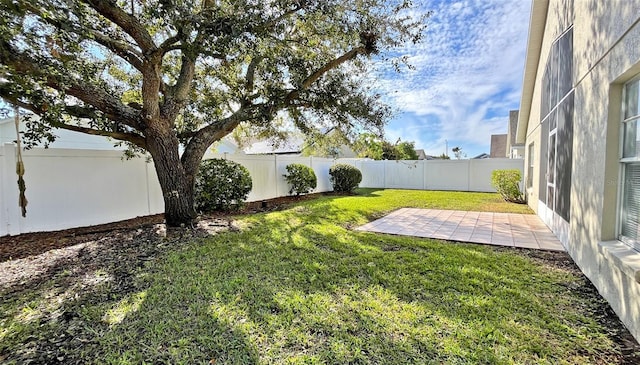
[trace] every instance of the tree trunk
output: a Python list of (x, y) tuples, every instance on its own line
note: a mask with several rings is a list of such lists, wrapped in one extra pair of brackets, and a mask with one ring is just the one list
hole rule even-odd
[(194, 206), (194, 174), (187, 174), (184, 167), (181, 162), (178, 151), (179, 142), (173, 131), (153, 131), (147, 130), (146, 136), (148, 150), (153, 159), (157, 175), (163, 194), (165, 209), (165, 219), (168, 226), (178, 227), (183, 225), (188, 226), (193, 224), (197, 216)]

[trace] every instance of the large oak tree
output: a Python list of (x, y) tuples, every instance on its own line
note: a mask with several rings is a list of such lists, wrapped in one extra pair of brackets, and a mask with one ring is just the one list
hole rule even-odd
[(370, 68), (369, 56), (376, 54), (375, 60), (398, 66), (398, 60), (385, 52), (420, 40), (426, 18), (413, 16), (410, 2), (402, 0), (128, 0), (9, 0), (0, 2), (0, 97), (39, 115), (39, 120), (30, 122), (24, 137), (28, 142), (52, 137), (56, 128), (109, 137), (128, 144), (133, 151), (146, 151), (152, 157), (164, 197), (166, 221), (170, 225), (188, 224), (196, 218), (193, 203), (194, 178), (207, 147), (240, 126), (274, 133), (283, 125), (293, 125), (304, 132), (333, 126), (347, 131), (368, 126), (381, 127), (389, 115), (388, 109), (363, 81)]

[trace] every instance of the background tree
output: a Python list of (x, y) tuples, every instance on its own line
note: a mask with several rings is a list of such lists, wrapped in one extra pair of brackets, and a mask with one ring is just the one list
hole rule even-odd
[[(189, 223), (197, 216), (193, 206), (194, 179), (202, 157), (209, 146), (242, 124), (277, 133), (276, 117), (283, 118), (303, 132), (338, 125), (346, 130), (367, 126), (380, 128), (389, 116), (389, 110), (360, 79), (371, 69), (367, 57), (420, 40), (427, 14), (418, 18), (411, 16), (410, 0), (261, 0), (15, 0), (0, 2), (0, 96), (12, 103), (40, 115), (40, 120), (31, 122), (24, 136), (28, 143), (53, 138), (55, 128), (111, 137), (130, 146), (132, 152), (146, 151), (152, 157), (164, 197), (166, 221), (170, 225)], [(402, 61), (382, 55), (377, 59), (392, 62), (396, 69)]]
[(400, 160), (418, 160), (418, 156), (415, 147), (415, 142), (411, 142), (405, 141), (403, 142), (399, 141), (395, 146), (396, 151)]
[(353, 145), (355, 150), (360, 158), (370, 158), (376, 160), (417, 160), (418, 156), (415, 150), (415, 142), (403, 142), (399, 139), (394, 144), (380, 137), (370, 133), (362, 133), (356, 140)]
[(337, 158), (341, 157), (341, 153), (343, 148), (351, 146), (351, 142), (347, 136), (340, 130), (335, 128), (330, 128), (329, 130), (318, 133), (310, 133), (305, 136), (304, 143), (301, 153), (304, 156), (313, 156), (329, 158)]
[(452, 152), (453, 152), (456, 159), (460, 159), (467, 156), (466, 155), (462, 150), (463, 149), (457, 146), (453, 148), (452, 147)]
[(372, 133), (361, 133), (356, 139), (353, 145), (355, 150), (359, 157), (364, 158), (369, 158), (375, 160), (383, 160), (383, 142), (382, 138)]

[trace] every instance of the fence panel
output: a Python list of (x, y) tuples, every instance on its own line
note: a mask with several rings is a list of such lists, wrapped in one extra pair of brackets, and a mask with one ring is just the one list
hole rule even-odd
[(385, 181), (384, 187), (388, 188), (411, 189), (423, 189), (424, 183), (424, 161), (399, 160), (401, 161), (384, 161)]
[(257, 201), (289, 195), (289, 187), (283, 175), (286, 175), (286, 166), (292, 163), (298, 163), (311, 167), (314, 171), (318, 179), (318, 184), (314, 192), (324, 192), (333, 190), (329, 180), (329, 168), (336, 162), (332, 159), (312, 157), (289, 156), (275, 155), (260, 155), (226, 154), (222, 155), (208, 154), (205, 158), (225, 158), (236, 162), (242, 165), (248, 169), (252, 178), (253, 188), (246, 201)]
[(317, 178), (317, 186), (314, 192), (323, 192), (332, 191), (333, 187), (330, 181), (329, 169), (335, 164), (335, 160), (331, 159), (312, 157), (311, 160), (311, 167), (313, 168)]
[(429, 190), (442, 190), (463, 191), (468, 190), (469, 184), (469, 179), (468, 160), (431, 160), (426, 161), (425, 170), (425, 180), (424, 189)]
[(385, 161), (378, 161), (363, 159), (358, 159), (351, 158), (347, 159), (340, 159), (336, 161), (339, 163), (343, 163), (351, 165), (359, 169), (362, 174), (362, 180), (359, 186), (367, 188), (384, 188), (386, 175), (385, 168)]
[[(159, 213), (163, 211), (162, 194), (158, 194), (159, 186), (153, 167), (142, 158), (123, 160), (121, 151), (107, 151), (52, 149), (35, 149), (23, 152), (25, 168), (26, 194), (28, 200), (27, 217), (21, 217), (17, 203), (18, 192), (15, 171), (15, 147), (5, 144), (2, 168), (3, 176), (2, 208), (6, 213), (0, 226), (0, 235), (53, 230), (92, 225), (127, 219), (133, 217)], [(147, 174), (147, 169), (154, 171), (153, 175)]]
[(231, 154), (219, 157), (229, 159), (242, 165), (248, 169), (251, 175), (253, 187), (247, 199), (249, 201), (256, 201), (273, 198), (277, 195), (279, 189), (276, 183), (279, 179), (277, 175), (276, 161), (273, 156), (251, 155)]
[(524, 179), (524, 159), (517, 159), (500, 158), (496, 159), (487, 159), (469, 160), (470, 165), (469, 170), (470, 180), (469, 191), (475, 191), (484, 192), (488, 191), (495, 192), (495, 190), (491, 184), (491, 175), (494, 170), (501, 169), (517, 169), (521, 171), (521, 175)]

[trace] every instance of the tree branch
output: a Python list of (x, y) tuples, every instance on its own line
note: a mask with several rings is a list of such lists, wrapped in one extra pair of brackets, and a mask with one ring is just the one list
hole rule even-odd
[(304, 80), (299, 88), (292, 91), (285, 97), (285, 102), (288, 103), (297, 98), (298, 98), (301, 91), (307, 89), (315, 82), (319, 79), (325, 74), (329, 71), (338, 67), (342, 64), (357, 57), (360, 54), (366, 54), (367, 50), (365, 46), (361, 46), (351, 50), (347, 52), (341, 56), (329, 62), (317, 70), (309, 76)]
[[(56, 76), (46, 73), (45, 70), (49, 69), (48, 65), (41, 64), (33, 60), (28, 56), (19, 52), (11, 46), (8, 42), (0, 41), (0, 64), (6, 65), (20, 74), (28, 74), (40, 79), (48, 86), (65, 94), (73, 96), (86, 103), (94, 106), (103, 113), (111, 120), (118, 121), (130, 127), (138, 130), (142, 130), (140, 123), (140, 111), (130, 107), (126, 106), (115, 96), (102, 89), (85, 84), (81, 81), (70, 79), (61, 80), (60, 76)], [(3, 97), (8, 93), (2, 92)]]
[[(128, 44), (117, 40), (112, 37), (103, 34), (95, 29), (89, 28), (85, 28), (78, 24), (67, 19), (52, 18), (43, 13), (42, 9), (35, 6), (28, 2), (21, 1), (20, 6), (38, 16), (40, 20), (58, 29), (63, 29), (82, 37), (86, 37), (88, 33), (95, 42), (102, 45), (112, 51), (137, 69), (141, 71), (143, 55)], [(84, 32), (86, 29), (87, 33)]]
[(254, 58), (253, 58), (248, 66), (246, 74), (246, 85), (245, 83), (246, 89), (248, 94), (252, 93), (254, 88), (254, 83), (255, 73), (257, 66), (261, 61), (264, 57), (256, 57)]
[(141, 49), (143, 54), (146, 56), (157, 50), (157, 48), (151, 36), (146, 29), (134, 16), (127, 13), (124, 10), (117, 6), (115, 1), (105, 0), (81, 0), (92, 8), (97, 12), (117, 25), (133, 39)]
[(183, 53), (180, 73), (175, 84), (167, 90), (165, 100), (162, 108), (162, 112), (168, 120), (174, 120), (175, 118), (188, 101), (189, 93), (191, 89), (193, 80), (195, 73), (195, 61)]
[(126, 61), (137, 70), (142, 71), (143, 69), (143, 63), (142, 61), (143, 55), (125, 42), (121, 42), (111, 37), (107, 36), (93, 29), (89, 31), (93, 40), (115, 53)]
[(51, 126), (59, 128), (91, 135), (96, 135), (109, 137), (115, 139), (132, 143), (137, 146), (141, 148), (146, 149), (146, 143), (145, 138), (137, 134), (132, 133), (112, 131), (98, 130), (86, 127), (79, 126), (62, 123), (57, 123)]
[[(132, 143), (141, 148), (146, 149), (146, 143), (144, 138), (138, 134), (134, 133), (115, 131), (111, 131), (99, 130), (91, 128), (68, 124), (59, 121), (51, 124), (52, 127), (74, 131), (92, 135), (97, 135), (109, 137), (119, 140)], [(20, 101), (16, 96), (7, 96), (3, 95), (2, 97), (9, 102), (23, 109), (31, 111), (38, 115), (46, 114), (46, 109), (42, 106), (38, 106)], [(89, 115), (88, 110), (74, 106), (68, 106), (64, 109), (71, 115), (82, 118)]]
[(159, 45), (157, 52), (158, 52), (162, 55), (163, 55), (172, 50), (179, 49), (183, 47), (181, 44), (176, 44), (177, 42), (181, 40), (182, 36), (181, 31), (176, 34), (168, 38)]

